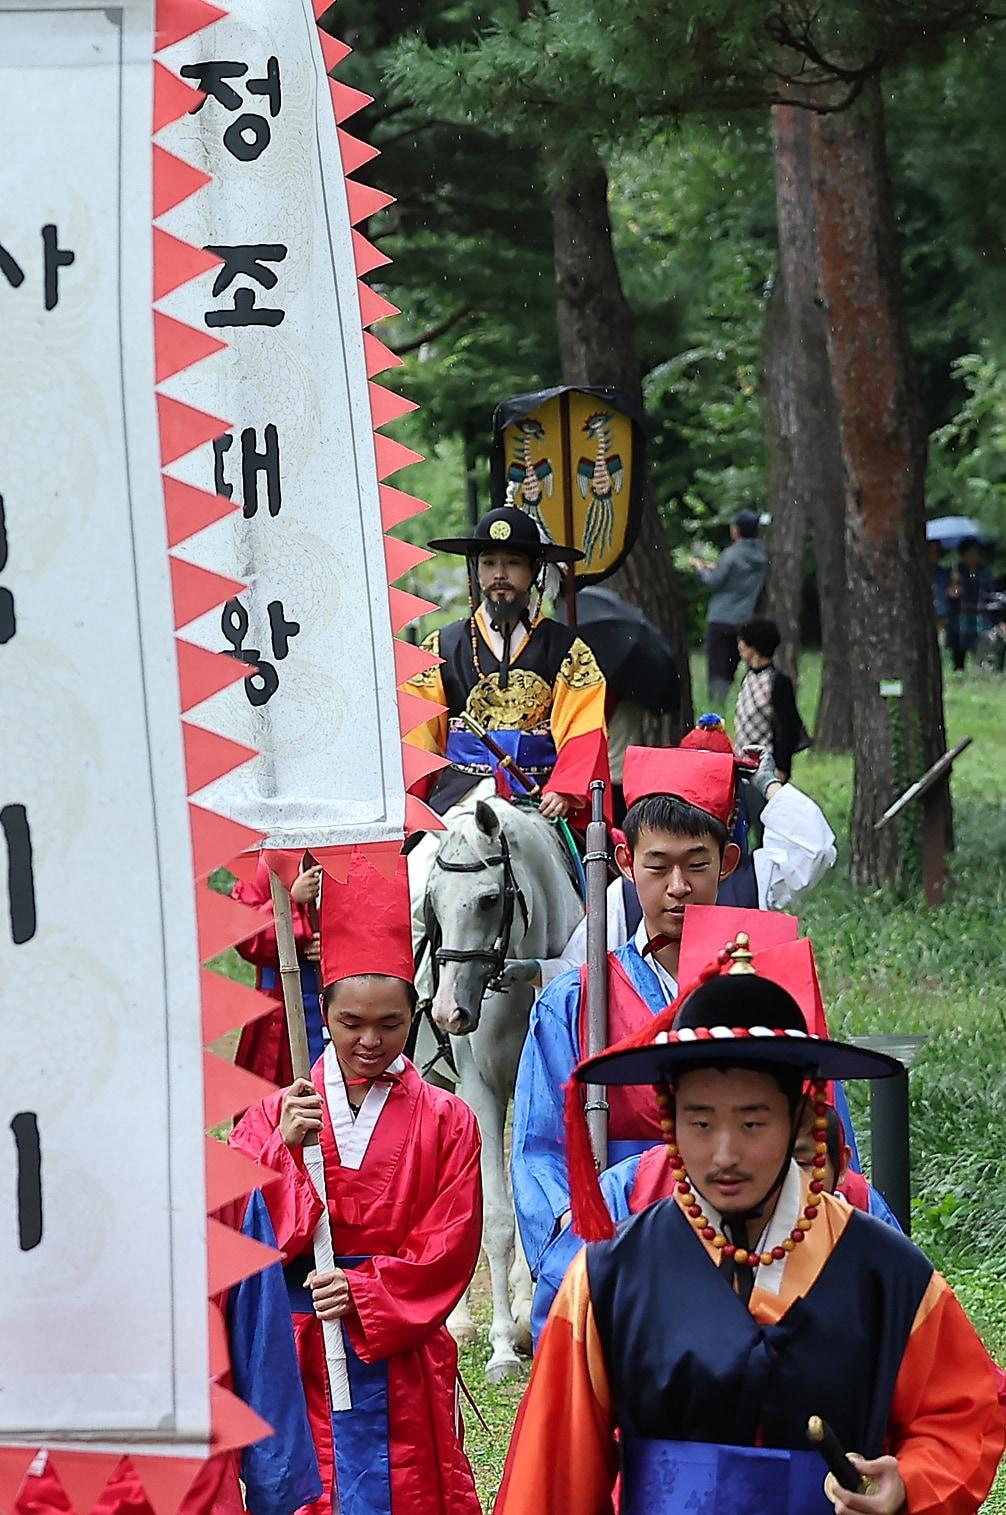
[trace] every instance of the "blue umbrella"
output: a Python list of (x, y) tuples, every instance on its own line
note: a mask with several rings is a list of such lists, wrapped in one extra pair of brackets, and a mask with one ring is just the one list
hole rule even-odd
[(991, 540), (979, 523), (969, 518), (958, 516), (949, 516), (929, 520), (926, 525), (926, 541), (938, 541), (945, 550), (955, 550), (962, 540), (969, 537), (975, 538), (984, 545)]

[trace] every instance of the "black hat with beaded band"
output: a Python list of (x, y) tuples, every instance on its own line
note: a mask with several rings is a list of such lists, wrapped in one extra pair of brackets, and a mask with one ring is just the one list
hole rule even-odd
[[(806, 938), (774, 946), (765, 955), (765, 973), (758, 972), (759, 954), (751, 953), (748, 933), (738, 932), (735, 940), (728, 941), (671, 1006), (643, 1030), (578, 1065), (566, 1091), (567, 1157), (574, 1228), (586, 1240), (607, 1240), (615, 1231), (601, 1196), (587, 1138), (579, 1085), (654, 1084), (678, 1198), (698, 1232), (718, 1246), (729, 1245), (710, 1228), (692, 1191), (676, 1144), (672, 1092), (675, 1076), (695, 1067), (743, 1068), (758, 1071), (788, 1070), (808, 1081), (814, 1110), (815, 1165), (806, 1210), (797, 1227), (802, 1241), (823, 1193), (828, 1080), (885, 1078), (902, 1072), (900, 1062), (886, 1055), (812, 1034), (806, 1029), (813, 1010), (808, 997), (817, 981), (811, 944)], [(777, 1259), (754, 1254), (751, 1266)], [(808, 998), (808, 1015), (800, 1006)]]
[(481, 553), (502, 550), (524, 554), (534, 562), (562, 563), (566, 564), (582, 560), (585, 554), (578, 549), (542, 540), (537, 525), (526, 512), (516, 507), (503, 506), (486, 513), (477, 523), (471, 536), (431, 540), (427, 545), (433, 550), (469, 557), (476, 557)]

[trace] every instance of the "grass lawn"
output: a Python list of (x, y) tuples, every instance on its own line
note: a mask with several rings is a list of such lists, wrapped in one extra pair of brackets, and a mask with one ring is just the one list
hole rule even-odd
[[(802, 913), (803, 928), (814, 940), (830, 1024), (835, 1035), (893, 1031), (926, 1033), (929, 1038), (911, 1074), (914, 1236), (956, 1288), (994, 1355), (1006, 1362), (1006, 1177), (1002, 1174), (1006, 1146), (1006, 778), (1006, 681), (970, 675), (947, 681), (946, 703), (950, 742), (971, 734), (976, 743), (956, 764), (953, 784), (958, 846), (951, 863), (953, 883), (942, 911), (930, 912), (919, 895), (856, 894), (845, 877), (844, 841), (851, 798), (851, 759), (806, 753), (796, 759), (795, 780), (823, 806), (840, 840), (838, 866), (807, 901)], [(489, 1348), (485, 1339), (463, 1355), (462, 1372), (490, 1429), (487, 1435), (466, 1409), (469, 1451), (487, 1511), (497, 1489), (522, 1384), (486, 1387), (481, 1376)], [(820, 659), (806, 658), (799, 699), (809, 727), (817, 701)], [(867, 1099), (854, 1089), (854, 1114), (863, 1147), (869, 1153)], [(1006, 1479), (1002, 1475), (985, 1511), (1006, 1515)], [(704, 672), (696, 659), (695, 690), (704, 691)]]

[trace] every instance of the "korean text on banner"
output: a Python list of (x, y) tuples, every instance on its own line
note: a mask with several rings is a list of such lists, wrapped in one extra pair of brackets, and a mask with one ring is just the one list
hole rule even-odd
[(152, 0), (97, 7), (0, 0), (0, 675), (0, 1343), (0, 1441), (206, 1444), (210, 1422), (198, 950), (153, 375), (151, 231)]
[(163, 391), (200, 410), (228, 417), (233, 430), (170, 469), (187, 483), (240, 501), (242, 508), (178, 550), (198, 566), (248, 583), (248, 589), (186, 628), (187, 639), (254, 663), (258, 671), (212, 698), (199, 713), (200, 724), (258, 751), (259, 756), (204, 790), (199, 803), (266, 833), (270, 848), (300, 848), (389, 841), (403, 836), (405, 803), (394, 658), (376, 462), (350, 212), (330, 91), (311, 0), (240, 0), (220, 22), (165, 51), (165, 62), (206, 98), (162, 136), (166, 147), (212, 175), (212, 184), (164, 218), (163, 227), (222, 259), (215, 273), (169, 295), (159, 309), (228, 343), (228, 351), (167, 381)]

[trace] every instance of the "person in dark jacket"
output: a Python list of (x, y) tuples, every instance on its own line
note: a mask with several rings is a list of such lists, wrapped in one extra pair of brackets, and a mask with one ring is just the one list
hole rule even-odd
[(735, 714), (735, 743), (738, 751), (754, 746), (770, 749), (773, 755), (777, 778), (784, 783), (791, 777), (793, 754), (809, 745), (809, 737), (798, 712), (792, 680), (775, 667), (773, 659), (781, 638), (776, 622), (767, 618), (752, 618), (738, 628), (737, 643), (739, 657), (748, 667), (739, 692)]
[(983, 563), (981, 543), (974, 537), (966, 537), (959, 544), (959, 562), (952, 571), (946, 593), (948, 608), (947, 644), (955, 671), (964, 671), (967, 653), (974, 653), (979, 636), (990, 625), (985, 610), (985, 603), (994, 589), (994, 581), (990, 569)]
[(707, 678), (711, 706), (721, 708), (724, 704), (738, 664), (737, 639), (739, 626), (755, 613), (767, 578), (768, 560), (764, 544), (758, 539), (759, 517), (754, 510), (740, 510), (730, 524), (731, 543), (713, 566), (695, 558), (691, 560), (705, 588), (712, 591), (706, 617)]

